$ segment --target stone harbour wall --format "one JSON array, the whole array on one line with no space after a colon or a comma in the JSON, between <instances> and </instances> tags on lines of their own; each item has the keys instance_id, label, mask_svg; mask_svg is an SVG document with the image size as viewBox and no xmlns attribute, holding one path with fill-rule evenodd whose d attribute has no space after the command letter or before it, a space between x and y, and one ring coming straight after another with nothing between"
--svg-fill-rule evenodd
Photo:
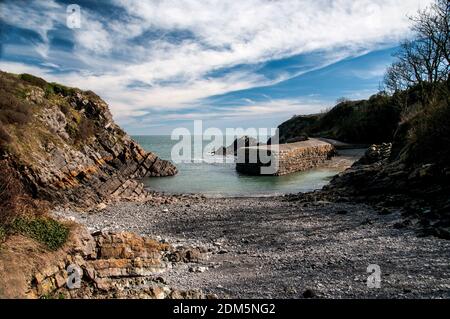
<instances>
[{"instance_id":1,"label":"stone harbour wall","mask_svg":"<svg viewBox=\"0 0 450 319\"><path fill-rule=\"evenodd\" d=\"M287 144L258 146L254 147L239 148L236 166L237 171L245 174L254 175L261 175L261 168L271 166L275 169L268 175L274 175L276 176L289 174L294 172L307 170L318 166L334 155L335 149L332 144L316 139L308 139L310 140ZM270 163L266 164L256 155L261 152L267 154L262 156L270 156ZM255 159L258 158L257 162L252 162L248 159Z\"/></svg>"}]
</instances>

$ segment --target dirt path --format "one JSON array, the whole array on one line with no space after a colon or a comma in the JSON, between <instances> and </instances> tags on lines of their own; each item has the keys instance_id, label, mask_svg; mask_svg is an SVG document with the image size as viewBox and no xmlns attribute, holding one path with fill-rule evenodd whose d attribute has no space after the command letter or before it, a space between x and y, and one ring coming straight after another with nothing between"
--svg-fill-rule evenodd
<instances>
[{"instance_id":1,"label":"dirt path","mask_svg":"<svg viewBox=\"0 0 450 319\"><path fill-rule=\"evenodd\" d=\"M395 212L389 215L381 215L366 205L322 202L308 203L291 202L278 198L257 198L237 199L229 198L181 202L176 204L153 206L147 204L125 203L110 207L103 212L90 215L70 214L93 230L103 229L119 231L125 230L153 236L158 236L176 245L197 245L208 249L209 260L175 269L162 275L169 285L182 289L199 288L222 297L253 298L302 298L306 290L318 297L351 298L394 297L399 298L450 297L450 241L429 237L419 237L413 229L401 227L398 222L402 218ZM378 264L381 268L381 288L368 288L366 282L369 275L366 271L369 264Z\"/></svg>"}]
</instances>

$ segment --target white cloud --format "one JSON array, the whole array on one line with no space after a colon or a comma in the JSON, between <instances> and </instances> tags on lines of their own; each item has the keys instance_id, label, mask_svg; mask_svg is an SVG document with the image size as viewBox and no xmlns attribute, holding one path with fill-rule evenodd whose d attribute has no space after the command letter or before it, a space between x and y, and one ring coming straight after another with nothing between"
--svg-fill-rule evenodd
<instances>
[{"instance_id":1,"label":"white cloud","mask_svg":"<svg viewBox=\"0 0 450 319\"><path fill-rule=\"evenodd\" d=\"M376 64L369 68L363 69L361 68L348 70L349 73L358 78L362 79L366 79L377 78L382 77L385 73L389 63L381 61L381 63Z\"/></svg>"},{"instance_id":2,"label":"white cloud","mask_svg":"<svg viewBox=\"0 0 450 319\"><path fill-rule=\"evenodd\" d=\"M116 117L123 118L130 114L147 109L173 109L190 107L200 99L213 95L269 84L286 79L286 73L271 81L248 70L231 72L215 78L207 77L210 72L243 64L253 64L319 50L328 52L319 67L358 53L362 50L371 50L385 43L395 43L408 33L409 22L406 16L429 4L432 0L281 0L277 1L265 0L194 0L136 1L114 0L114 4L124 9L126 14L119 18L111 18L81 7L82 28L73 32L75 47L72 57L86 64L85 69L68 74L52 75L38 69L28 70L56 81L96 91L109 102ZM35 1L25 8L18 3L10 1L3 5L1 16L6 23L38 32L44 41L34 48L41 56L48 56L49 45L48 34L58 23L65 24L65 8L53 1ZM187 32L193 36L175 43L167 36L181 31ZM134 39L156 29L161 35L138 43ZM16 72L27 67L2 63L1 68ZM127 85L135 81L149 84L149 88L130 89ZM273 105L258 106L251 105L253 111L279 110ZM49 62L64 66L63 60Z\"/></svg>"},{"instance_id":3,"label":"white cloud","mask_svg":"<svg viewBox=\"0 0 450 319\"><path fill-rule=\"evenodd\" d=\"M317 113L327 108L321 101L298 99L278 99L255 103L251 105L238 105L231 107L222 108L219 110L210 110L208 106L205 106L205 110L199 109L189 112L153 115L147 118L136 120L134 124L139 123L150 124L154 125L162 121L173 121L200 120L198 119L209 120L219 119L224 120L233 119L246 120L251 122L256 118L260 119L269 118L273 118L274 111L278 117L283 117L288 118L294 115L300 115ZM133 123L132 120L127 123Z\"/></svg>"},{"instance_id":4,"label":"white cloud","mask_svg":"<svg viewBox=\"0 0 450 319\"><path fill-rule=\"evenodd\" d=\"M84 13L84 18L82 24L82 28L78 29L74 29L76 48L76 50L82 50L84 49L90 53L99 54L105 54L110 53L113 46L111 40L114 35L108 33L104 26L101 22L95 20L96 16L90 14Z\"/></svg>"},{"instance_id":5,"label":"white cloud","mask_svg":"<svg viewBox=\"0 0 450 319\"><path fill-rule=\"evenodd\" d=\"M49 81L53 80L51 78L46 76L48 75L45 70L37 66L33 66L21 63L15 62L10 62L0 61L0 69L4 71L20 74L21 73L27 73L35 75L41 77L46 77Z\"/></svg>"},{"instance_id":6,"label":"white cloud","mask_svg":"<svg viewBox=\"0 0 450 319\"><path fill-rule=\"evenodd\" d=\"M48 32L54 28L55 22L60 21L65 18L65 13L60 10L62 7L53 0L48 1L34 2L22 2L24 1L10 2L7 4L0 4L0 17L3 22L15 26L37 32L41 38L42 42L32 44L39 55L45 58L48 56L49 44Z\"/></svg>"}]
</instances>

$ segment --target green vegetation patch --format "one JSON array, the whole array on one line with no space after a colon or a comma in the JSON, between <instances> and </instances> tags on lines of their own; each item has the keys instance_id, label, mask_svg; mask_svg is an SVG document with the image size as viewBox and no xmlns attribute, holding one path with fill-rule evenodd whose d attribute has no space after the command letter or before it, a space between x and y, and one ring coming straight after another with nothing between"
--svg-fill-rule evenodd
<instances>
[{"instance_id":1,"label":"green vegetation patch","mask_svg":"<svg viewBox=\"0 0 450 319\"><path fill-rule=\"evenodd\" d=\"M63 96L67 96L72 95L75 93L75 89L57 83L51 82L53 83L49 83L49 85L54 94L60 94Z\"/></svg>"},{"instance_id":2,"label":"green vegetation patch","mask_svg":"<svg viewBox=\"0 0 450 319\"><path fill-rule=\"evenodd\" d=\"M63 96L67 96L72 95L75 91L75 89L57 83L51 82L53 83L49 83L43 79L39 77L34 76L30 74L20 74L20 79L32 85L42 88L45 92L47 97L52 94L60 94Z\"/></svg>"},{"instance_id":3,"label":"green vegetation patch","mask_svg":"<svg viewBox=\"0 0 450 319\"><path fill-rule=\"evenodd\" d=\"M0 153L9 148L8 147L13 141L9 131L9 127L12 126L22 127L27 124L32 120L33 106L21 96L23 93L17 84L17 79L4 73L0 73Z\"/></svg>"},{"instance_id":4,"label":"green vegetation patch","mask_svg":"<svg viewBox=\"0 0 450 319\"><path fill-rule=\"evenodd\" d=\"M44 89L47 85L47 82L43 79L39 77L37 77L33 75L24 73L24 74L19 75L20 79L32 85L40 87Z\"/></svg>"},{"instance_id":5,"label":"green vegetation patch","mask_svg":"<svg viewBox=\"0 0 450 319\"><path fill-rule=\"evenodd\" d=\"M353 101L343 101L327 112L323 114L304 116L296 116L280 125L280 142L286 141L287 139L303 135L315 137L325 137L339 140L351 143L360 143L369 144L386 142L392 140L400 119L401 108L395 103L394 98L381 94L373 95L369 100Z\"/></svg>"},{"instance_id":6,"label":"green vegetation patch","mask_svg":"<svg viewBox=\"0 0 450 319\"><path fill-rule=\"evenodd\" d=\"M436 162L444 166L448 166L448 160L450 157L450 102L442 99L433 105L430 105L410 121L411 131L408 137L411 148L407 158L411 162L429 163Z\"/></svg>"},{"instance_id":7,"label":"green vegetation patch","mask_svg":"<svg viewBox=\"0 0 450 319\"><path fill-rule=\"evenodd\" d=\"M50 250L56 250L62 246L66 241L68 237L69 233L69 228L61 223L55 220L48 218L42 217L32 218L28 218L20 217L15 219L12 225L12 230L19 233L36 240L46 245Z\"/></svg>"},{"instance_id":8,"label":"green vegetation patch","mask_svg":"<svg viewBox=\"0 0 450 319\"><path fill-rule=\"evenodd\" d=\"M45 294L40 296L39 299L58 299L63 300L61 299L66 299L66 296L61 292L57 292L55 293L51 293Z\"/></svg>"}]
</instances>

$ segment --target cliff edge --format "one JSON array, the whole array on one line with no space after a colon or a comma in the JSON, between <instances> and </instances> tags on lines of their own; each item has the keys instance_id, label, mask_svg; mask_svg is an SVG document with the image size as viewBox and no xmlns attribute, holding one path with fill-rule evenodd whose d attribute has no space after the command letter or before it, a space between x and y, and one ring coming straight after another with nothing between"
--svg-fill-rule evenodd
<instances>
[{"instance_id":1,"label":"cliff edge","mask_svg":"<svg viewBox=\"0 0 450 319\"><path fill-rule=\"evenodd\" d=\"M139 180L147 176L171 176L177 173L176 167L171 163L157 157L154 153L145 151L114 122L107 104L93 92L67 87L54 83L49 83L42 79L28 74L16 75L0 71L0 150L2 166L9 166L17 173L26 190L33 198L44 199L61 206L68 205L84 208L93 207L113 198L145 198L146 193Z\"/></svg>"}]
</instances>

